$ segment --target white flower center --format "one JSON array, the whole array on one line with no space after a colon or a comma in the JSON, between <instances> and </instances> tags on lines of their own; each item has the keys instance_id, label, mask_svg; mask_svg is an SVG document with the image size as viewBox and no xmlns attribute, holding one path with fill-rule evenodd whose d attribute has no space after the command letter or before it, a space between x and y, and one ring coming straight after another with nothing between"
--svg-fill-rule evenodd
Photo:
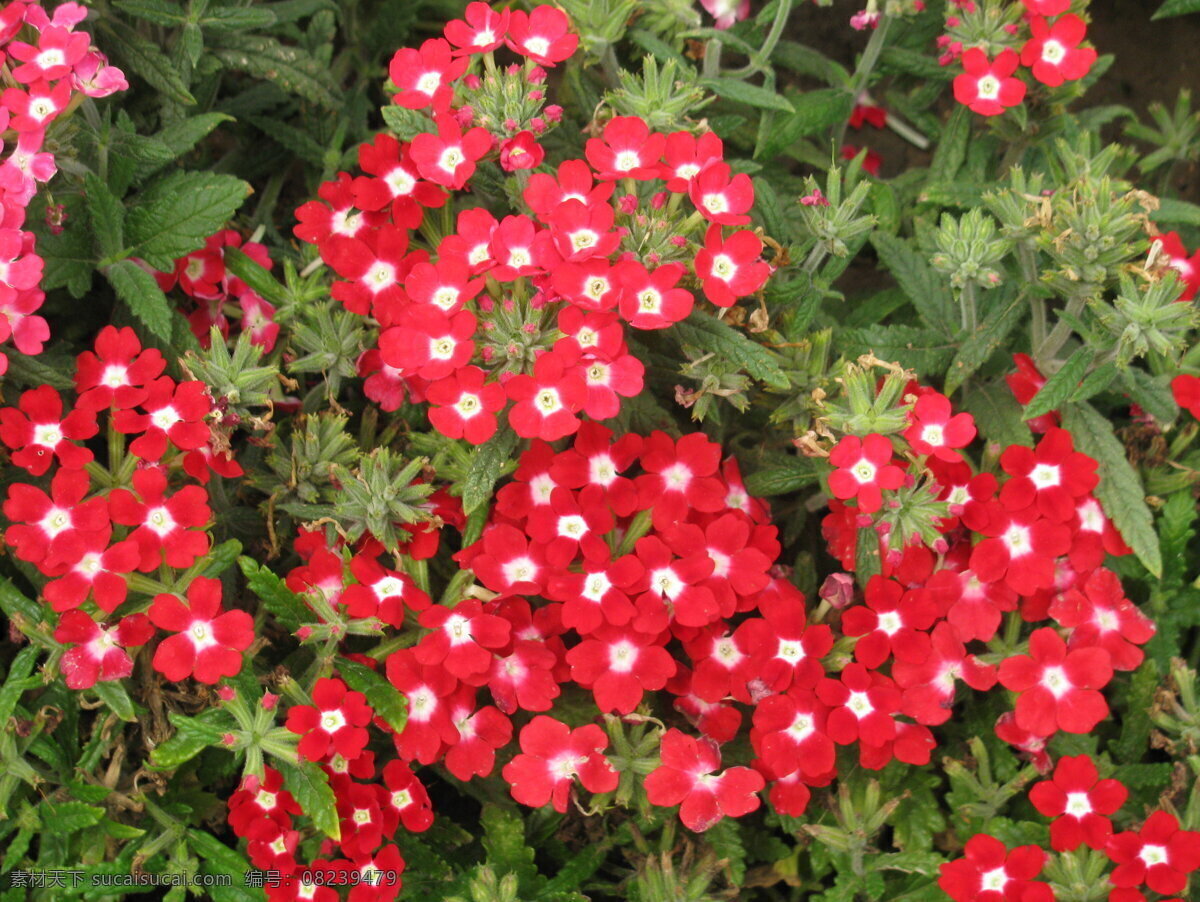
<instances>
[{"instance_id":1,"label":"white flower center","mask_svg":"<svg viewBox=\"0 0 1200 902\"><path fill-rule=\"evenodd\" d=\"M894 611L888 611L878 616L878 628L883 632L889 636L894 635L903 625L899 614Z\"/></svg>"},{"instance_id":2,"label":"white flower center","mask_svg":"<svg viewBox=\"0 0 1200 902\"><path fill-rule=\"evenodd\" d=\"M109 364L105 369L100 379L100 383L110 388L117 388L125 386L129 384L128 373L127 367L117 364Z\"/></svg>"},{"instance_id":3,"label":"white flower center","mask_svg":"<svg viewBox=\"0 0 1200 902\"><path fill-rule=\"evenodd\" d=\"M596 455L589 460L589 479L591 483L608 487L617 477L617 469L615 463L609 455Z\"/></svg>"},{"instance_id":4,"label":"white flower center","mask_svg":"<svg viewBox=\"0 0 1200 902\"><path fill-rule=\"evenodd\" d=\"M509 583L531 582L538 572L536 564L528 557L521 557L510 561L504 564L501 569L504 576Z\"/></svg>"},{"instance_id":5,"label":"white flower center","mask_svg":"<svg viewBox=\"0 0 1200 902\"><path fill-rule=\"evenodd\" d=\"M729 211L729 204L725 196L719 193L705 195L702 199L702 203L706 210L713 214L721 214Z\"/></svg>"},{"instance_id":6,"label":"white flower center","mask_svg":"<svg viewBox=\"0 0 1200 902\"><path fill-rule=\"evenodd\" d=\"M988 891L1000 892L1010 879L1005 871L1004 867L998 867L981 875L981 890Z\"/></svg>"},{"instance_id":7,"label":"white flower center","mask_svg":"<svg viewBox=\"0 0 1200 902\"><path fill-rule=\"evenodd\" d=\"M47 536L52 539L72 526L70 512L61 508L52 508L43 518L39 525Z\"/></svg>"},{"instance_id":8,"label":"white flower center","mask_svg":"<svg viewBox=\"0 0 1200 902\"><path fill-rule=\"evenodd\" d=\"M1066 48L1058 41L1054 39L1048 39L1043 46L1042 55L1042 60L1055 66L1062 61L1066 55Z\"/></svg>"},{"instance_id":9,"label":"white flower center","mask_svg":"<svg viewBox=\"0 0 1200 902\"><path fill-rule=\"evenodd\" d=\"M392 194L397 197L409 195L415 188L416 180L410 172L403 167L396 167L385 176L384 180Z\"/></svg>"},{"instance_id":10,"label":"white flower center","mask_svg":"<svg viewBox=\"0 0 1200 902\"><path fill-rule=\"evenodd\" d=\"M1031 532L1029 527L1017 524L1012 524L1006 529L1001 538L1008 550L1011 557L1020 557L1029 554L1032 550Z\"/></svg>"},{"instance_id":11,"label":"white flower center","mask_svg":"<svg viewBox=\"0 0 1200 902\"><path fill-rule=\"evenodd\" d=\"M1039 464L1030 472L1030 479L1039 489L1043 489L1058 486L1061 481L1061 472L1060 467L1053 465L1043 464Z\"/></svg>"},{"instance_id":12,"label":"white flower center","mask_svg":"<svg viewBox=\"0 0 1200 902\"><path fill-rule=\"evenodd\" d=\"M459 289L449 286L443 286L436 291L432 296L431 303L435 306L444 311L450 310L457 304L460 294Z\"/></svg>"},{"instance_id":13,"label":"white flower center","mask_svg":"<svg viewBox=\"0 0 1200 902\"><path fill-rule=\"evenodd\" d=\"M598 604L611 587L611 582L605 573L594 573L589 575L585 581L581 595L591 601Z\"/></svg>"},{"instance_id":14,"label":"white flower center","mask_svg":"<svg viewBox=\"0 0 1200 902\"><path fill-rule=\"evenodd\" d=\"M628 640L620 640L609 647L609 654L610 668L613 672L622 673L627 673L632 670L638 656L637 647Z\"/></svg>"},{"instance_id":15,"label":"white flower center","mask_svg":"<svg viewBox=\"0 0 1200 902\"><path fill-rule=\"evenodd\" d=\"M536 36L528 38L524 41L524 46L532 55L539 56L545 56L550 47L549 41L545 37Z\"/></svg>"},{"instance_id":16,"label":"white flower center","mask_svg":"<svg viewBox=\"0 0 1200 902\"><path fill-rule=\"evenodd\" d=\"M781 639L776 656L790 664L794 665L805 658L806 654L802 645L799 641L793 640Z\"/></svg>"},{"instance_id":17,"label":"white flower center","mask_svg":"<svg viewBox=\"0 0 1200 902\"><path fill-rule=\"evenodd\" d=\"M799 713L788 729L795 741L801 742L808 738L815 730L813 719L811 715L806 713Z\"/></svg>"},{"instance_id":18,"label":"white flower center","mask_svg":"<svg viewBox=\"0 0 1200 902\"><path fill-rule=\"evenodd\" d=\"M174 530L176 525L174 520L170 513L165 506L160 506L149 511L146 517L145 524L161 538L169 534Z\"/></svg>"},{"instance_id":19,"label":"white flower center","mask_svg":"<svg viewBox=\"0 0 1200 902\"><path fill-rule=\"evenodd\" d=\"M52 449L56 447L63 439L63 435L59 424L53 423L51 424L43 424L34 426L33 431L33 444L40 445Z\"/></svg>"},{"instance_id":20,"label":"white flower center","mask_svg":"<svg viewBox=\"0 0 1200 902\"><path fill-rule=\"evenodd\" d=\"M458 167L464 160L464 155L460 147L455 146L444 149L439 158L438 165L441 169L453 175Z\"/></svg>"},{"instance_id":21,"label":"white flower center","mask_svg":"<svg viewBox=\"0 0 1200 902\"><path fill-rule=\"evenodd\" d=\"M56 66L60 66L65 64L65 55L61 49L57 48L50 48L43 51L36 56L34 63L44 69L49 69Z\"/></svg>"},{"instance_id":22,"label":"white flower center","mask_svg":"<svg viewBox=\"0 0 1200 902\"><path fill-rule=\"evenodd\" d=\"M554 388L547 387L538 392L535 398L535 405L544 417L555 413L564 408L558 390Z\"/></svg>"},{"instance_id":23,"label":"white flower center","mask_svg":"<svg viewBox=\"0 0 1200 902\"><path fill-rule=\"evenodd\" d=\"M1001 84L998 78L992 75L986 75L977 81L977 90L979 99L986 100L996 100L999 95Z\"/></svg>"},{"instance_id":24,"label":"white flower center","mask_svg":"<svg viewBox=\"0 0 1200 902\"><path fill-rule=\"evenodd\" d=\"M569 515L560 518L558 525L558 534L567 538L578 539L588 532L588 527L586 522L581 515Z\"/></svg>"},{"instance_id":25,"label":"white flower center","mask_svg":"<svg viewBox=\"0 0 1200 902\"><path fill-rule=\"evenodd\" d=\"M441 73L434 71L425 73L416 81L416 90L427 95L433 95L441 84Z\"/></svg>"},{"instance_id":26,"label":"white flower center","mask_svg":"<svg viewBox=\"0 0 1200 902\"><path fill-rule=\"evenodd\" d=\"M75 566L74 570L87 578L93 577L102 570L102 555L98 552L87 552Z\"/></svg>"},{"instance_id":27,"label":"white flower center","mask_svg":"<svg viewBox=\"0 0 1200 902\"><path fill-rule=\"evenodd\" d=\"M411 793L407 790L396 790L391 795L391 805L396 809L402 811L413 803Z\"/></svg>"},{"instance_id":28,"label":"white flower center","mask_svg":"<svg viewBox=\"0 0 1200 902\"><path fill-rule=\"evenodd\" d=\"M865 459L861 459L852 467L851 472L855 479L861 484L867 484L873 482L876 476L877 468L874 464Z\"/></svg>"},{"instance_id":29,"label":"white flower center","mask_svg":"<svg viewBox=\"0 0 1200 902\"><path fill-rule=\"evenodd\" d=\"M589 279L586 284L584 291L585 295L594 300L598 301L604 297L610 289L610 285L606 278L596 276Z\"/></svg>"},{"instance_id":30,"label":"white flower center","mask_svg":"<svg viewBox=\"0 0 1200 902\"><path fill-rule=\"evenodd\" d=\"M855 716L861 719L874 711L873 707L866 692L858 691L852 691L846 705Z\"/></svg>"},{"instance_id":31,"label":"white flower center","mask_svg":"<svg viewBox=\"0 0 1200 902\"><path fill-rule=\"evenodd\" d=\"M255 797L255 803L262 809L269 812L275 808L277 798L276 794L264 790L260 790Z\"/></svg>"},{"instance_id":32,"label":"white flower center","mask_svg":"<svg viewBox=\"0 0 1200 902\"><path fill-rule=\"evenodd\" d=\"M929 424L924 426L921 432L920 437L922 441L934 447L941 447L944 443L944 431L942 426L938 424Z\"/></svg>"},{"instance_id":33,"label":"white flower center","mask_svg":"<svg viewBox=\"0 0 1200 902\"><path fill-rule=\"evenodd\" d=\"M615 170L623 172L627 172L638 167L640 163L640 158L637 152L628 150L619 152L615 158Z\"/></svg>"},{"instance_id":34,"label":"white flower center","mask_svg":"<svg viewBox=\"0 0 1200 902\"><path fill-rule=\"evenodd\" d=\"M1080 818L1091 813L1093 809L1088 796L1087 792L1072 792L1067 794L1067 800L1065 808L1065 812L1070 815Z\"/></svg>"},{"instance_id":35,"label":"white flower center","mask_svg":"<svg viewBox=\"0 0 1200 902\"><path fill-rule=\"evenodd\" d=\"M396 279L395 267L382 261L375 261L363 276L363 280L373 293L379 292L395 283Z\"/></svg>"},{"instance_id":36,"label":"white flower center","mask_svg":"<svg viewBox=\"0 0 1200 902\"><path fill-rule=\"evenodd\" d=\"M328 733L333 733L341 729L346 726L346 720L344 714L339 710L322 711L320 723L323 730Z\"/></svg>"},{"instance_id":37,"label":"white flower center","mask_svg":"<svg viewBox=\"0 0 1200 902\"><path fill-rule=\"evenodd\" d=\"M155 427L163 431L168 431L170 428L183 419L173 407L169 405L156 411L151 414L151 421Z\"/></svg>"},{"instance_id":38,"label":"white flower center","mask_svg":"<svg viewBox=\"0 0 1200 902\"><path fill-rule=\"evenodd\" d=\"M381 599L397 596L402 597L405 590L405 584L399 578L392 576L386 576L371 586L373 592Z\"/></svg>"},{"instance_id":39,"label":"white flower center","mask_svg":"<svg viewBox=\"0 0 1200 902\"><path fill-rule=\"evenodd\" d=\"M438 706L436 694L427 686L421 686L414 690L408 695L409 705L409 714L410 718L423 722L430 719Z\"/></svg>"},{"instance_id":40,"label":"white flower center","mask_svg":"<svg viewBox=\"0 0 1200 902\"><path fill-rule=\"evenodd\" d=\"M649 583L652 590L673 601L685 588L685 584L670 567L663 567L651 572Z\"/></svg>"},{"instance_id":41,"label":"white flower center","mask_svg":"<svg viewBox=\"0 0 1200 902\"><path fill-rule=\"evenodd\" d=\"M712 268L713 274L719 279L725 281L729 281L736 275L738 268L732 259L726 254L719 254L713 258Z\"/></svg>"},{"instance_id":42,"label":"white flower center","mask_svg":"<svg viewBox=\"0 0 1200 902\"><path fill-rule=\"evenodd\" d=\"M1159 845L1145 845L1138 854L1147 867L1151 867L1166 864L1168 860L1168 851L1166 847Z\"/></svg>"},{"instance_id":43,"label":"white flower center","mask_svg":"<svg viewBox=\"0 0 1200 902\"><path fill-rule=\"evenodd\" d=\"M209 648L217 644L216 639L212 636L210 623L206 621L194 621L189 627L187 632L197 651Z\"/></svg>"},{"instance_id":44,"label":"white flower center","mask_svg":"<svg viewBox=\"0 0 1200 902\"><path fill-rule=\"evenodd\" d=\"M449 636L452 645L460 645L472 640L472 633L470 623L466 618L460 615L453 614L444 622L444 628Z\"/></svg>"},{"instance_id":45,"label":"white flower center","mask_svg":"<svg viewBox=\"0 0 1200 902\"><path fill-rule=\"evenodd\" d=\"M454 406L456 410L463 419L470 419L482 412L482 404L478 395L464 393L459 400Z\"/></svg>"},{"instance_id":46,"label":"white flower center","mask_svg":"<svg viewBox=\"0 0 1200 902\"><path fill-rule=\"evenodd\" d=\"M1060 698L1072 689L1072 684L1064 669L1059 666L1052 666L1045 668L1040 682L1056 699Z\"/></svg>"},{"instance_id":47,"label":"white flower center","mask_svg":"<svg viewBox=\"0 0 1200 902\"><path fill-rule=\"evenodd\" d=\"M557 486L550 477L548 473L535 476L530 482L530 492L535 504L545 504L549 503L552 493Z\"/></svg>"}]
</instances>

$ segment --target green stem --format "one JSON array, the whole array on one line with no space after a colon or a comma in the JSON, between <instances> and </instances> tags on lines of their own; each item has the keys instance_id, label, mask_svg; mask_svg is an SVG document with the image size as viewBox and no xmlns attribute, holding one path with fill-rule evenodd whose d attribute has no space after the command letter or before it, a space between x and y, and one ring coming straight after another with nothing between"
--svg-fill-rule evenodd
<instances>
[{"instance_id":1,"label":"green stem","mask_svg":"<svg viewBox=\"0 0 1200 902\"><path fill-rule=\"evenodd\" d=\"M849 91L856 100L868 86L870 76L886 43L886 36L890 26L892 17L884 13L881 17L877 28L875 28L859 61L850 83ZM844 141L848 120L844 120L838 130L836 145L839 151Z\"/></svg>"},{"instance_id":2,"label":"green stem","mask_svg":"<svg viewBox=\"0 0 1200 902\"><path fill-rule=\"evenodd\" d=\"M738 78L744 78L766 69L771 55L781 37L792 8L793 0L780 0L775 12L771 27L760 49L752 56L751 60L746 66L726 73L727 77Z\"/></svg>"},{"instance_id":3,"label":"green stem","mask_svg":"<svg viewBox=\"0 0 1200 902\"><path fill-rule=\"evenodd\" d=\"M720 66L722 50L722 42L718 39L712 38L707 42L703 59L702 74L704 78L717 78L720 74Z\"/></svg>"},{"instance_id":4,"label":"green stem","mask_svg":"<svg viewBox=\"0 0 1200 902\"><path fill-rule=\"evenodd\" d=\"M1052 360L1068 339L1072 331L1072 327L1066 319L1060 319L1043 342L1035 347L1034 360L1040 367L1045 361ZM1069 299L1064 309L1069 316L1076 317L1081 313L1086 301L1085 297L1081 295L1075 295Z\"/></svg>"},{"instance_id":5,"label":"green stem","mask_svg":"<svg viewBox=\"0 0 1200 902\"><path fill-rule=\"evenodd\" d=\"M813 276L829 253L822 243L818 242L809 253L801 267L803 271Z\"/></svg>"},{"instance_id":6,"label":"green stem","mask_svg":"<svg viewBox=\"0 0 1200 902\"><path fill-rule=\"evenodd\" d=\"M960 304L962 308L962 326L968 336L973 335L978 327L977 299L976 295L977 289L975 283L967 282L962 288L960 295Z\"/></svg>"}]
</instances>

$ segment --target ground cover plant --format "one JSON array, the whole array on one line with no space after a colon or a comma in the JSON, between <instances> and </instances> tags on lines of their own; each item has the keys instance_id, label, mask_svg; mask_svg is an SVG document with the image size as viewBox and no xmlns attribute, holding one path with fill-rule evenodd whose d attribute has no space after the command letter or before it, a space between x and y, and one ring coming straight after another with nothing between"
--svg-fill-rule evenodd
<instances>
[{"instance_id":1,"label":"ground cover plant","mask_svg":"<svg viewBox=\"0 0 1200 902\"><path fill-rule=\"evenodd\" d=\"M1091 40L1105 8L1082 0L869 0L865 3L562 0L561 4L352 0L119 0L45 7L22 0L0 9L4 159L0 165L1 511L0 605L8 624L0 649L0 899L358 900L824 900L1137 902L1193 899L1200 890L1200 544L1196 539L1199 460L1200 120L1185 89L1170 104L1106 102L1123 51ZM1154 14L1186 28L1196 0L1169 0Z\"/></svg>"}]
</instances>

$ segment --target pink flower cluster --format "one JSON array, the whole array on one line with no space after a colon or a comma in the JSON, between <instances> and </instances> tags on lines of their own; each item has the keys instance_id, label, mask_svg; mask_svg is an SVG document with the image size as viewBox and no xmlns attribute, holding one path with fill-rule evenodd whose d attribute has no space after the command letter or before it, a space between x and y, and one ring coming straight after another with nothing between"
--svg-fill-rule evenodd
<instances>
[{"instance_id":1,"label":"pink flower cluster","mask_svg":"<svg viewBox=\"0 0 1200 902\"><path fill-rule=\"evenodd\" d=\"M539 139L553 108L541 115L546 67L569 57L578 42L561 11L545 5L528 14L471 3L464 19L447 24L444 36L397 52L390 69L400 107L430 111L430 129L404 143L385 133L359 149L360 177L342 173L297 211L296 236L314 245L339 278L332 292L349 310L379 323L379 342L359 360L367 395L389 411L405 401L430 402L430 420L442 434L478 444L493 436L503 411L519 436L551 440L575 433L583 415L599 421L617 415L621 399L642 391L644 365L627 350L624 328L662 329L687 317L695 307L695 290L721 308L759 290L770 273L760 238L752 230L726 230L746 223L755 196L750 179L724 163L722 141L713 133L655 133L637 117L614 117L586 144L585 157L546 167ZM499 219L480 206L457 210L453 230L428 250L413 245L427 211L442 208L468 186L477 166L492 159L515 180L520 209ZM495 94L518 93L528 108L520 121L476 113ZM524 65L497 71L492 53L503 45L526 59Z\"/></svg>"},{"instance_id":2,"label":"pink flower cluster","mask_svg":"<svg viewBox=\"0 0 1200 902\"><path fill-rule=\"evenodd\" d=\"M91 45L90 35L73 29L86 18L87 8L71 1L58 6L51 17L39 3L17 0L0 9L0 58L15 85L0 93L0 131L12 130L17 142L0 166L0 343L10 340L21 354L38 355L50 333L44 318L35 315L45 299L40 286L44 261L37 255L35 233L24 230L26 211L40 184L48 181L57 171L53 153L45 151L47 129L58 117L73 108L83 96L100 98L129 87L120 70L109 65L105 55ZM46 218L53 228L58 221L58 213L48 209ZM7 369L8 358L0 352L0 375Z\"/></svg>"}]
</instances>

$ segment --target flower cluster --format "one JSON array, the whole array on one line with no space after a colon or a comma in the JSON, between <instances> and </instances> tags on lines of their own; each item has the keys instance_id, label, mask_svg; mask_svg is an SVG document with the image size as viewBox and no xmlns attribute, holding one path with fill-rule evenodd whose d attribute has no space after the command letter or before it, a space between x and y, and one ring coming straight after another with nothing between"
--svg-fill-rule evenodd
<instances>
[{"instance_id":1,"label":"flower cluster","mask_svg":"<svg viewBox=\"0 0 1200 902\"><path fill-rule=\"evenodd\" d=\"M8 85L0 96L0 128L16 134L15 146L0 165L0 304L0 344L10 339L21 354L39 354L50 334L45 320L35 314L45 300L41 285L43 261L36 253L36 235L24 229L27 209L42 182L48 182L57 172L54 154L47 150L46 132L55 120L73 110L84 97L104 97L128 87L121 70L109 65L105 55L92 46L90 35L74 29L87 17L87 8L72 1L58 5L51 17L40 4L17 0L0 9L0 57L7 58ZM61 210L47 208L47 221L52 229L61 227ZM7 368L7 357L0 352L0 374Z\"/></svg>"},{"instance_id":2,"label":"flower cluster","mask_svg":"<svg viewBox=\"0 0 1200 902\"><path fill-rule=\"evenodd\" d=\"M1070 3L1024 0L1028 13L1026 38L1022 44L1014 44L1024 30L1014 23L991 22L987 18L989 11L962 4L946 21L947 32L938 41L944 52L940 60L943 66L959 58L964 71L954 79L953 88L955 99L980 115L993 116L1020 104L1025 98L1027 83L1015 74L1020 66L1026 68L1034 80L1051 89L1087 76L1097 58L1096 50L1083 45L1087 28L1084 19L1068 11Z\"/></svg>"},{"instance_id":3,"label":"flower cluster","mask_svg":"<svg viewBox=\"0 0 1200 902\"><path fill-rule=\"evenodd\" d=\"M178 382L162 373L167 363L156 349L143 349L132 329L108 327L99 334L93 350L80 353L75 371L75 408L66 412L59 392L44 385L21 394L16 407L0 408L0 439L12 451L12 461L42 482L9 484L3 510L11 524L3 537L15 555L48 578L41 592L53 611L61 613L54 639L68 647L61 665L69 687L81 688L130 675L132 662L126 649L148 644L158 628L175 633L157 646L152 665L170 680L194 677L209 684L240 672L243 652L252 641L251 620L244 611L222 611L219 581L186 575L186 603L163 583L144 575L190 569L208 554L211 513L205 487L213 472L230 478L243 472L226 450L217 450L210 426L211 401L200 381ZM97 434L102 415L107 415L109 458L105 467L83 443ZM130 599L131 592L155 598L142 603Z\"/></svg>"},{"instance_id":4,"label":"flower cluster","mask_svg":"<svg viewBox=\"0 0 1200 902\"><path fill-rule=\"evenodd\" d=\"M196 303L194 309L187 314L192 333L207 348L214 327L227 339L230 333L229 313L233 314L240 322L240 329L249 334L251 343L260 346L268 352L274 347L280 328L273 320L275 308L227 269L224 255L227 248L237 249L268 270L273 263L264 244L244 240L235 230L224 230L207 238L204 247L178 259L171 273L153 273L164 292L177 287Z\"/></svg>"},{"instance_id":5,"label":"flower cluster","mask_svg":"<svg viewBox=\"0 0 1200 902\"><path fill-rule=\"evenodd\" d=\"M569 57L578 43L562 11L543 5L527 16L474 3L437 38L397 52L389 68L397 105L413 120L411 141L383 134L359 149L360 177L343 173L320 188L321 199L300 207L295 235L312 244L337 275L332 294L350 311L378 322L378 341L358 362L367 395L389 411L408 400L430 403L430 421L445 436L479 444L492 437L506 407L508 424L522 437L553 440L575 433L583 415L599 421L617 415L621 399L641 392L645 366L628 351L624 328L663 329L693 313L697 290L719 308L759 291L769 274L760 236L744 228L755 196L749 176L732 173L715 133L655 133L638 117L616 116L586 142L585 157L548 165L539 139L558 115L545 101L545 69ZM499 219L485 208L456 206L479 166L498 164L517 209ZM503 45L525 61L498 69L493 55ZM426 215L436 209L445 229L433 228ZM418 229L428 248L416 245Z\"/></svg>"}]
</instances>

